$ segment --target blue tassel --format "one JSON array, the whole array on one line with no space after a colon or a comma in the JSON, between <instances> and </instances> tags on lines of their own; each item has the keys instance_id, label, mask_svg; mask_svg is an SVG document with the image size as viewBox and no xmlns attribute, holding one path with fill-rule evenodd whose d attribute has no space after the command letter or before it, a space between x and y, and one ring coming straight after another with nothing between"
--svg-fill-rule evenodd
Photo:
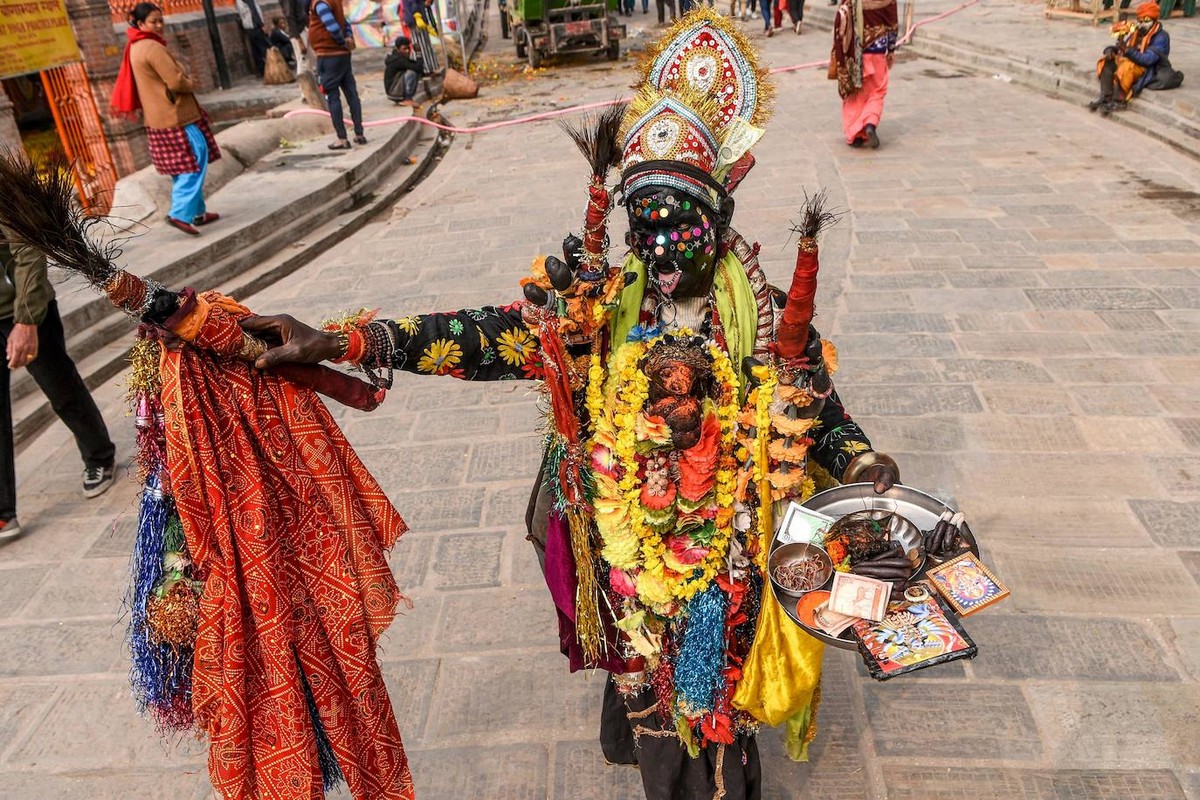
<instances>
[{"instance_id":1,"label":"blue tassel","mask_svg":"<svg viewBox=\"0 0 1200 800\"><path fill-rule=\"evenodd\" d=\"M717 693L722 686L725 648L725 627L728 599L719 586L715 583L702 593L695 596L687 605L687 620L682 643L676 660L674 677L678 710L687 717L694 718L713 710Z\"/></svg>"},{"instance_id":2,"label":"blue tassel","mask_svg":"<svg viewBox=\"0 0 1200 800\"><path fill-rule=\"evenodd\" d=\"M184 730L192 725L191 691L192 648L177 649L151 641L147 624L147 605L163 575L165 545L170 529L181 526L172 499L163 492L157 473L150 475L141 495L138 527L131 563L132 586L126 602L130 611L128 642L132 661L130 677L135 700L141 713L150 712L162 729L169 731Z\"/></svg>"},{"instance_id":3,"label":"blue tassel","mask_svg":"<svg viewBox=\"0 0 1200 800\"><path fill-rule=\"evenodd\" d=\"M316 702L307 678L301 665L297 662L297 668L303 684L310 717L312 721L316 742L319 766L322 774L323 786L326 792L330 791L344 780L341 770L329 739L321 721Z\"/></svg>"}]
</instances>

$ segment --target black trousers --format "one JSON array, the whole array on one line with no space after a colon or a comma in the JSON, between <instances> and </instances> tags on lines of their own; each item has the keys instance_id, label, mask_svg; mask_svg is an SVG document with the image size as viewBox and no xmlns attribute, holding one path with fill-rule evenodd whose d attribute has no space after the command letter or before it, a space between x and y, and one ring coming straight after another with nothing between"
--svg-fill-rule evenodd
<instances>
[{"instance_id":1,"label":"black trousers","mask_svg":"<svg viewBox=\"0 0 1200 800\"><path fill-rule=\"evenodd\" d=\"M793 25L803 20L803 13L805 0L788 0L787 5L789 16L791 18Z\"/></svg>"},{"instance_id":2,"label":"black trousers","mask_svg":"<svg viewBox=\"0 0 1200 800\"><path fill-rule=\"evenodd\" d=\"M258 77L264 77L266 54L271 47L270 38L260 29L247 29L245 32L249 42L255 72Z\"/></svg>"},{"instance_id":3,"label":"black trousers","mask_svg":"<svg viewBox=\"0 0 1200 800\"><path fill-rule=\"evenodd\" d=\"M610 677L606 683L601 714L600 742L605 759L609 764L637 764L647 800L694 800L721 797L725 800L761 800L762 792L761 764L755 736L738 735L732 745L708 745L701 750L697 758L690 757L670 724L665 729L657 711L657 702L652 689L630 696L621 696Z\"/></svg>"},{"instance_id":4,"label":"black trousers","mask_svg":"<svg viewBox=\"0 0 1200 800\"><path fill-rule=\"evenodd\" d=\"M1117 65L1116 59L1112 57L1106 57L1099 75L1099 79L1101 96L1101 100L1106 101L1113 101L1115 89L1115 76Z\"/></svg>"},{"instance_id":5,"label":"black trousers","mask_svg":"<svg viewBox=\"0 0 1200 800\"><path fill-rule=\"evenodd\" d=\"M56 301L51 301L44 322L38 327L38 356L26 368L49 400L54 411L72 432L85 465L89 467L105 467L113 464L116 448L109 435L101 413L66 350L64 332ZM12 318L0 320L0 444L0 519L9 520L16 516L16 482L10 385L10 372L6 355L8 337L15 326Z\"/></svg>"},{"instance_id":6,"label":"black trousers","mask_svg":"<svg viewBox=\"0 0 1200 800\"><path fill-rule=\"evenodd\" d=\"M363 135L363 122L361 106L352 65L351 54L339 56L318 56L317 61L317 77L324 91L331 116L331 121L339 140L347 140L347 136L339 91L345 95L356 135Z\"/></svg>"}]
</instances>

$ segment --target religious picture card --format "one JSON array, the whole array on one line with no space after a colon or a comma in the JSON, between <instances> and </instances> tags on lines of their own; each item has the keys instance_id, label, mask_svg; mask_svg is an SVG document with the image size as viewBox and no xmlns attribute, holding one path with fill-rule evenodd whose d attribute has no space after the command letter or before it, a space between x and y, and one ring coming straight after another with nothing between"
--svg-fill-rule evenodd
<instances>
[{"instance_id":1,"label":"religious picture card","mask_svg":"<svg viewBox=\"0 0 1200 800\"><path fill-rule=\"evenodd\" d=\"M968 616L1007 597L1011 593L972 553L968 552L928 571L926 578L960 616Z\"/></svg>"},{"instance_id":2,"label":"religious picture card","mask_svg":"<svg viewBox=\"0 0 1200 800\"><path fill-rule=\"evenodd\" d=\"M931 594L922 602L894 604L881 622L861 620L853 624L852 629L860 654L872 677L881 681L923 668L962 658L974 658L978 649L953 614L944 607L937 595Z\"/></svg>"}]
</instances>

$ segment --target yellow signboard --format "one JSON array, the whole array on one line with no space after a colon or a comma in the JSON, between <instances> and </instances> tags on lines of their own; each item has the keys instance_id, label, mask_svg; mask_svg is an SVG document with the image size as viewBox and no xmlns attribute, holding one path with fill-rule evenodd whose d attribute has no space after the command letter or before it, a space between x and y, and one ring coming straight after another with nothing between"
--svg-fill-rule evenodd
<instances>
[{"instance_id":1,"label":"yellow signboard","mask_svg":"<svg viewBox=\"0 0 1200 800\"><path fill-rule=\"evenodd\" d=\"M0 0L0 78L34 72L82 60L71 26L63 0Z\"/></svg>"}]
</instances>

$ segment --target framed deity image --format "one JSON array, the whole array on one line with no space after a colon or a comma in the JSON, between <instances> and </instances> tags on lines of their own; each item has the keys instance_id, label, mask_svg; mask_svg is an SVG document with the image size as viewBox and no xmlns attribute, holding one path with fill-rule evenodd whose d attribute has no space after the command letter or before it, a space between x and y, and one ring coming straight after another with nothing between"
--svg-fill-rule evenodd
<instances>
[{"instance_id":1,"label":"framed deity image","mask_svg":"<svg viewBox=\"0 0 1200 800\"><path fill-rule=\"evenodd\" d=\"M960 616L966 617L1009 596L1010 592L973 553L968 552L928 571L926 579Z\"/></svg>"}]
</instances>

